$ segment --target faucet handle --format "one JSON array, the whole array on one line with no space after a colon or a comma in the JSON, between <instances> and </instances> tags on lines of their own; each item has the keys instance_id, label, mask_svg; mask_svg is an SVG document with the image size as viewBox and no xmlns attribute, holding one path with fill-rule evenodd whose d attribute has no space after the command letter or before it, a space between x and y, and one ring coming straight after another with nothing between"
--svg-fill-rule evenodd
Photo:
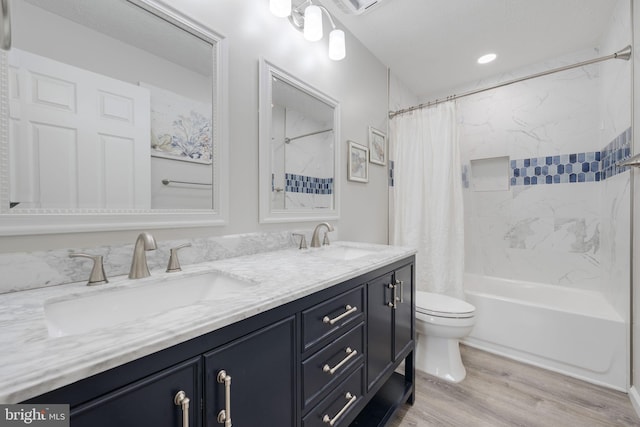
<instances>
[{"instance_id":1,"label":"faucet handle","mask_svg":"<svg viewBox=\"0 0 640 427\"><path fill-rule=\"evenodd\" d=\"M324 233L324 236L322 245L330 245L330 242L328 236L328 231Z\"/></svg>"},{"instance_id":2,"label":"faucet handle","mask_svg":"<svg viewBox=\"0 0 640 427\"><path fill-rule=\"evenodd\" d=\"M170 249L170 256L166 272L178 272L182 270L180 264L178 256L178 250L186 247L190 247L193 245L190 243L186 243Z\"/></svg>"},{"instance_id":3,"label":"faucet handle","mask_svg":"<svg viewBox=\"0 0 640 427\"><path fill-rule=\"evenodd\" d=\"M292 236L296 236L301 237L299 248L300 249L306 249L308 248L305 235L300 233L292 233Z\"/></svg>"},{"instance_id":4,"label":"faucet handle","mask_svg":"<svg viewBox=\"0 0 640 427\"><path fill-rule=\"evenodd\" d=\"M108 280L105 273L103 263L103 255L92 255L84 253L70 253L69 256L71 258L81 257L82 258L88 258L93 260L93 266L87 284L89 286L101 284L108 283Z\"/></svg>"}]
</instances>

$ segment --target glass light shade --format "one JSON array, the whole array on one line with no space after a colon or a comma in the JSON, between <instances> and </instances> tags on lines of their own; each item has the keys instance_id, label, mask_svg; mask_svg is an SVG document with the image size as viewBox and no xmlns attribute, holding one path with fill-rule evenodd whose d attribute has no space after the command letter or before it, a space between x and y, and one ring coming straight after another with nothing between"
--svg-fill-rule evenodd
<instances>
[{"instance_id":1,"label":"glass light shade","mask_svg":"<svg viewBox=\"0 0 640 427\"><path fill-rule=\"evenodd\" d=\"M317 41L323 38L322 18L322 11L319 6L311 5L305 9L304 16L304 36L306 40L311 41Z\"/></svg>"},{"instance_id":2,"label":"glass light shade","mask_svg":"<svg viewBox=\"0 0 640 427\"><path fill-rule=\"evenodd\" d=\"M343 31L338 29L334 29L329 36L329 58L336 61L344 59L346 55L345 40L345 35Z\"/></svg>"},{"instance_id":3,"label":"glass light shade","mask_svg":"<svg viewBox=\"0 0 640 427\"><path fill-rule=\"evenodd\" d=\"M278 17L286 17L290 15L292 7L291 0L270 0L270 10L272 14Z\"/></svg>"}]
</instances>

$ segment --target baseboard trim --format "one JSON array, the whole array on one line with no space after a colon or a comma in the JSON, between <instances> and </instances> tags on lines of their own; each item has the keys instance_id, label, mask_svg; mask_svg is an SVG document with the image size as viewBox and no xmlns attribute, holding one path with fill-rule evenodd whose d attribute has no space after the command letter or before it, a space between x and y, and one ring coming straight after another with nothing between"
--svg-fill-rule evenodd
<instances>
[{"instance_id":1,"label":"baseboard trim","mask_svg":"<svg viewBox=\"0 0 640 427\"><path fill-rule=\"evenodd\" d=\"M637 415L640 417L640 394L635 386L632 386L629 390L628 394L633 407Z\"/></svg>"}]
</instances>

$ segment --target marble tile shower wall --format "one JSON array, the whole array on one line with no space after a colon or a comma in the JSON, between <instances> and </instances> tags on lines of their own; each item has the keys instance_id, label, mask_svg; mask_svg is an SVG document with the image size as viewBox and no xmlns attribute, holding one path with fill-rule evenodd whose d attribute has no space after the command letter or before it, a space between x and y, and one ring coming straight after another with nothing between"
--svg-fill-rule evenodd
<instances>
[{"instance_id":1,"label":"marble tile shower wall","mask_svg":"<svg viewBox=\"0 0 640 427\"><path fill-rule=\"evenodd\" d=\"M510 182L511 186L520 185L564 184L569 183L596 182L603 181L627 170L628 168L619 165L631 156L631 128L628 128L618 136L600 151L557 155L519 159L511 159L510 164L511 171ZM463 174L463 182L466 182L466 176Z\"/></svg>"},{"instance_id":2,"label":"marble tile shower wall","mask_svg":"<svg viewBox=\"0 0 640 427\"><path fill-rule=\"evenodd\" d=\"M0 285L0 293L12 292L87 280L91 266L89 261L67 256L72 252L84 252L97 255L103 255L106 274L110 277L127 274L129 270L133 251L132 245L107 246L91 248L76 248L36 252L0 254L0 269L3 275ZM282 232L254 233L191 239L192 247L181 249L180 259L183 266L233 257L296 247L296 243L291 235L291 230ZM158 241L158 250L146 252L150 270L165 271L170 249L187 241Z\"/></svg>"},{"instance_id":3,"label":"marble tile shower wall","mask_svg":"<svg viewBox=\"0 0 640 427\"><path fill-rule=\"evenodd\" d=\"M628 69L627 63L611 61L602 65L574 69L464 99L458 103L461 161L467 166L471 159L510 156L509 175L510 191L473 191L467 186L464 192L465 212L465 271L470 273L602 292L616 304L617 286L629 282L619 275L628 270L628 250L623 246L628 243L628 214L629 174L619 167L619 162L630 154L631 132L629 128L628 79L618 74L622 67ZM517 74L501 75L497 80L502 81L593 58L599 52L583 51L523 70ZM621 90L605 90L611 82L618 82ZM473 178L463 165L462 179L469 181ZM622 298L616 307L623 314L625 305ZM611 44L625 46L623 40ZM478 87L486 86L488 82L480 82Z\"/></svg>"}]
</instances>

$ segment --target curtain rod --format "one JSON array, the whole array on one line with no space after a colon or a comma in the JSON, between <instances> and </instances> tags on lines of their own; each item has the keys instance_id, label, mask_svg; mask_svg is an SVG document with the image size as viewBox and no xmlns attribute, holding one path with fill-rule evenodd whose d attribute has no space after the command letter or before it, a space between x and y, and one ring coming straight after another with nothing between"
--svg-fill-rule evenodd
<instances>
[{"instance_id":1,"label":"curtain rod","mask_svg":"<svg viewBox=\"0 0 640 427\"><path fill-rule=\"evenodd\" d=\"M609 55L557 68L537 73L527 76L511 80L488 87L469 91L459 94L450 95L442 99L437 99L424 103L418 105L395 111L389 111L389 118L391 119L398 115L404 114L412 111L434 106L440 103L450 101L472 95L502 87L527 80L579 67L612 59L618 59L629 60L631 56L632 48L630 44L621 50Z\"/></svg>"}]
</instances>

